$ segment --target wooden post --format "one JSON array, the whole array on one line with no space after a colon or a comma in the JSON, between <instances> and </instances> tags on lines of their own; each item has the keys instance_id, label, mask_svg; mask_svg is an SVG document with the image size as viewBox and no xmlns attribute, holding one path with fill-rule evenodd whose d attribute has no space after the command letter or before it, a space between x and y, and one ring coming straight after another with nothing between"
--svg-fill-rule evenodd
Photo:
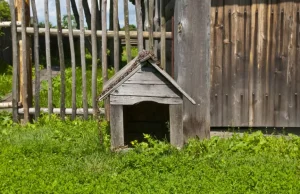
<instances>
[{"instance_id":1,"label":"wooden post","mask_svg":"<svg viewBox=\"0 0 300 194\"><path fill-rule=\"evenodd\" d=\"M114 38L114 66L115 72L118 72L120 67L119 68L120 62L119 57L120 53L119 48L119 35L118 30L119 32L118 17L118 0L113 0L113 20Z\"/></svg>"},{"instance_id":2,"label":"wooden post","mask_svg":"<svg viewBox=\"0 0 300 194\"><path fill-rule=\"evenodd\" d=\"M40 75L39 64L40 66L39 59L39 44L38 25L38 19L36 5L35 0L31 0L33 16L34 34L34 53L35 61L34 59L35 67L35 111L36 109L35 116L35 120L37 120L40 115Z\"/></svg>"},{"instance_id":3,"label":"wooden post","mask_svg":"<svg viewBox=\"0 0 300 194\"><path fill-rule=\"evenodd\" d=\"M178 76L175 75L180 86L196 101L196 105L192 105L187 99L184 99L183 125L185 140L189 138L197 136L200 138L210 138L210 51L210 15L211 1L207 0L205 1L175 1L175 23L176 25L174 35L175 65L178 70Z\"/></svg>"},{"instance_id":4,"label":"wooden post","mask_svg":"<svg viewBox=\"0 0 300 194\"><path fill-rule=\"evenodd\" d=\"M66 4L68 17L68 22L69 36L70 48L71 56L72 74L72 119L74 120L76 116L76 66L75 51L73 33L73 29L71 19L71 4L70 0L66 0Z\"/></svg>"},{"instance_id":5,"label":"wooden post","mask_svg":"<svg viewBox=\"0 0 300 194\"><path fill-rule=\"evenodd\" d=\"M123 106L121 105L111 105L110 112L110 119L111 137L111 149L114 149L124 145L124 130L123 111Z\"/></svg>"},{"instance_id":6,"label":"wooden post","mask_svg":"<svg viewBox=\"0 0 300 194\"><path fill-rule=\"evenodd\" d=\"M182 148L183 144L183 139L184 141L183 134L183 105L181 104L179 105L169 105L170 119L170 143L174 146L178 148Z\"/></svg>"},{"instance_id":7,"label":"wooden post","mask_svg":"<svg viewBox=\"0 0 300 194\"><path fill-rule=\"evenodd\" d=\"M130 39L129 22L128 0L124 0L124 16L125 30L125 34L126 46L127 62L128 64L131 60L131 50Z\"/></svg>"},{"instance_id":8,"label":"wooden post","mask_svg":"<svg viewBox=\"0 0 300 194\"><path fill-rule=\"evenodd\" d=\"M62 34L61 16L60 1L58 0L56 0L56 6L57 24L57 30L58 34L57 36L58 44L59 56L60 62L61 86L60 90L61 94L61 102L60 100L61 107L60 105L61 111L61 115L60 115L63 120L65 119L65 97L66 93L65 84L65 65L64 52Z\"/></svg>"},{"instance_id":9,"label":"wooden post","mask_svg":"<svg viewBox=\"0 0 300 194\"><path fill-rule=\"evenodd\" d=\"M165 8L164 10L165 4L165 0L160 0L160 9L161 29L161 54L160 52L161 58L161 65L164 70L166 69L166 27L165 12Z\"/></svg>"},{"instance_id":10,"label":"wooden post","mask_svg":"<svg viewBox=\"0 0 300 194\"><path fill-rule=\"evenodd\" d=\"M13 83L12 92L13 118L14 122L18 122L19 121L18 112L19 92L18 88L19 84L19 64L18 51L17 34L16 19L15 4L14 0L10 0L10 5L11 19L11 23L12 43L12 48L13 54L12 52L13 64Z\"/></svg>"},{"instance_id":11,"label":"wooden post","mask_svg":"<svg viewBox=\"0 0 300 194\"><path fill-rule=\"evenodd\" d=\"M81 58L82 76L82 93L83 99L82 97L84 112L84 119L88 120L88 108L87 97L86 78L86 69L85 50L85 41L84 30L85 32L84 24L83 5L83 0L79 0L79 9L80 27L80 50Z\"/></svg>"},{"instance_id":12,"label":"wooden post","mask_svg":"<svg viewBox=\"0 0 300 194\"><path fill-rule=\"evenodd\" d=\"M143 30L142 13L141 4L141 0L135 0L136 17L137 24L138 40L138 50L141 51L143 50L143 33L142 35Z\"/></svg>"},{"instance_id":13,"label":"wooden post","mask_svg":"<svg viewBox=\"0 0 300 194\"><path fill-rule=\"evenodd\" d=\"M96 101L97 93L97 50L97 42L96 31L97 25L96 21L97 13L97 9L96 11L97 5L96 7L97 2L94 0L92 0L91 3L91 30L92 34L91 38L92 42L92 104L94 112L94 118L97 118L97 99Z\"/></svg>"},{"instance_id":14,"label":"wooden post","mask_svg":"<svg viewBox=\"0 0 300 194\"><path fill-rule=\"evenodd\" d=\"M107 82L108 78L107 67L107 0L102 0L102 8L101 6L102 14L102 73L103 85ZM109 99L105 100L105 115L107 120L109 120L109 107L110 109L109 103Z\"/></svg>"},{"instance_id":15,"label":"wooden post","mask_svg":"<svg viewBox=\"0 0 300 194\"><path fill-rule=\"evenodd\" d=\"M154 4L154 0L149 0L149 8L148 12L149 16L149 30L148 28L149 34L149 50L153 51L154 47L153 49L154 44L153 39L153 20Z\"/></svg>"},{"instance_id":16,"label":"wooden post","mask_svg":"<svg viewBox=\"0 0 300 194\"><path fill-rule=\"evenodd\" d=\"M15 6L17 14L17 21L22 21L22 41L20 37L19 40L19 65L20 77L19 81L20 91L20 101L21 101L25 111L24 117L24 121L25 123L29 121L30 117L27 109L32 106L32 74L31 70L30 47L30 37L28 36L27 35L25 30L28 25L29 27L30 19L30 4L29 0L15 0Z\"/></svg>"},{"instance_id":17,"label":"wooden post","mask_svg":"<svg viewBox=\"0 0 300 194\"><path fill-rule=\"evenodd\" d=\"M45 17L45 34L46 52L46 58L47 68L48 86L48 104L49 114L52 114L53 112L53 105L52 101L53 97L52 82L52 78L51 61L50 42L50 32L49 19L49 15L48 0L46 0L44 1Z\"/></svg>"}]
</instances>

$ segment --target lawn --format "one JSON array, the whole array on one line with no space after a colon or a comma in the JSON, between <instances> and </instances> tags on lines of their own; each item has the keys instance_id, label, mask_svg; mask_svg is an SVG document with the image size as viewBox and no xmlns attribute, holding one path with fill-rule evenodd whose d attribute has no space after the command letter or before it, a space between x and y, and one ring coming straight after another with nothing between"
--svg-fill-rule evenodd
<instances>
[{"instance_id":1,"label":"lawn","mask_svg":"<svg viewBox=\"0 0 300 194\"><path fill-rule=\"evenodd\" d=\"M0 118L0 193L40 193L44 192L53 193L300 193L300 138L295 136L284 137L264 136L259 132L250 135L246 134L243 137L236 135L228 139L222 139L215 137L210 140L202 141L192 139L181 151L177 150L165 142L159 142L146 135L144 143L134 143L135 149L126 153L110 153L109 148L109 131L106 122L102 122L101 129L104 134L104 145L100 145L98 125L96 121L68 120L64 122L57 117L44 116L36 123L24 126L14 125L10 122L10 115L2 114Z\"/></svg>"}]
</instances>

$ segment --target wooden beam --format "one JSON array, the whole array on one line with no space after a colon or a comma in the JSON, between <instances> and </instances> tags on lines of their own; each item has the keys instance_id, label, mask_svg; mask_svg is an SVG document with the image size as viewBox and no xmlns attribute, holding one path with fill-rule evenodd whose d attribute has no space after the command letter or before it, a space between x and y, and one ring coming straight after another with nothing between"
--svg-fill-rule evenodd
<instances>
[{"instance_id":1,"label":"wooden beam","mask_svg":"<svg viewBox=\"0 0 300 194\"><path fill-rule=\"evenodd\" d=\"M165 8L165 0L160 0L160 5L161 9L160 10L160 14L161 36L161 43L160 41L161 47L161 51L160 55L161 59L161 65L164 70L166 70L166 26L165 11L164 6Z\"/></svg>"},{"instance_id":2,"label":"wooden beam","mask_svg":"<svg viewBox=\"0 0 300 194\"><path fill-rule=\"evenodd\" d=\"M142 36L143 28L142 15L141 0L135 0L135 4L136 14L137 27L138 33L137 32L138 38L138 50L141 51L142 51L144 47L143 44L143 34ZM130 35L131 35L134 33L132 32Z\"/></svg>"},{"instance_id":3,"label":"wooden beam","mask_svg":"<svg viewBox=\"0 0 300 194\"><path fill-rule=\"evenodd\" d=\"M149 39L149 32L145 31L140 31L143 33L139 34L138 35L138 31L130 31L130 38L133 39L138 39L138 36L141 36L142 38ZM34 34L34 28L30 27L27 27L26 29L26 33L30 35L33 34ZM112 31L106 31L106 37L109 38L114 38L114 32ZM161 35L161 33L159 32L153 32L153 38L156 39L160 39ZM79 37L80 35L80 30L73 29L73 36L75 37ZM51 36L57 36L57 29L53 28L49 32ZM126 37L125 35L125 31L119 31L119 37L120 39L124 39ZM91 30L85 30L84 34L86 38L87 37L90 37L92 33ZM45 35L46 31L46 29L44 28L39 28L39 35ZM67 29L63 29L62 31L62 35L65 36L69 36L69 30ZM104 32L100 30L99 29L96 33L97 37L103 37L103 34ZM166 39L172 39L172 33L170 32L166 32ZM19 26L17 29L17 32L21 33L21 29Z\"/></svg>"},{"instance_id":4,"label":"wooden beam","mask_svg":"<svg viewBox=\"0 0 300 194\"><path fill-rule=\"evenodd\" d=\"M121 105L111 105L110 110L110 121L111 139L111 149L113 150L119 147L124 146L124 130L123 111L123 106Z\"/></svg>"},{"instance_id":5,"label":"wooden beam","mask_svg":"<svg viewBox=\"0 0 300 194\"><path fill-rule=\"evenodd\" d=\"M210 70L210 16L211 0L205 1L176 1L175 3L177 8L175 11L174 21L176 25L174 33L175 65L178 71L178 75L175 77L182 89L192 97L196 101L196 105L191 104L185 97L184 102L183 124L185 139L198 136L201 139L210 137Z\"/></svg>"},{"instance_id":6,"label":"wooden beam","mask_svg":"<svg viewBox=\"0 0 300 194\"><path fill-rule=\"evenodd\" d=\"M129 17L128 4L128 0L124 0L124 15L125 31L125 36L126 46L127 62L128 63L130 62L132 58L131 57L131 50L130 39L129 22Z\"/></svg>"},{"instance_id":7,"label":"wooden beam","mask_svg":"<svg viewBox=\"0 0 300 194\"><path fill-rule=\"evenodd\" d=\"M68 115L72 115L73 113L73 109L71 108L66 108L65 110L65 114ZM76 109L76 114L78 115L82 115L84 114L84 110L83 108L80 108ZM61 112L60 108L53 108L55 109L51 110L53 114L60 114ZM45 113L49 113L49 109L47 108L42 108L41 107L40 112ZM35 114L36 111L35 108L29 108L29 114ZM19 114L24 114L24 110L23 108L19 108L18 111ZM99 109L100 115L104 115L105 110L103 109ZM93 109L88 109L88 114L91 115L93 114Z\"/></svg>"},{"instance_id":8,"label":"wooden beam","mask_svg":"<svg viewBox=\"0 0 300 194\"><path fill-rule=\"evenodd\" d=\"M118 9L118 0L113 0L113 20L114 38L114 68L116 72L118 72L120 67L119 68L120 63L119 54L120 56L119 43L120 42L119 35L118 31L119 29Z\"/></svg>"},{"instance_id":9,"label":"wooden beam","mask_svg":"<svg viewBox=\"0 0 300 194\"><path fill-rule=\"evenodd\" d=\"M3 21L5 22L0 22L0 27L12 27L10 26L14 25L12 21ZM21 24L21 21L16 21L15 24L17 26L21 26L22 22ZM12 4L13 6L15 5L13 4ZM11 0L10 3L11 5Z\"/></svg>"}]
</instances>

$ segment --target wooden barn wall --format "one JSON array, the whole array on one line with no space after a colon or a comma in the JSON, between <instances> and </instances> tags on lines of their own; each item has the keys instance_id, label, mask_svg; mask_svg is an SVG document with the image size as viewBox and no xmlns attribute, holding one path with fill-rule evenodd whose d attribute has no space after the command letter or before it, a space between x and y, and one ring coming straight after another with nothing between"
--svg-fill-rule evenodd
<instances>
[{"instance_id":1,"label":"wooden barn wall","mask_svg":"<svg viewBox=\"0 0 300 194\"><path fill-rule=\"evenodd\" d=\"M300 5L300 0L289 1L285 0L212 0L211 17L211 81L212 85L211 92L211 116L212 126L217 127L231 126L278 127L300 127L300 17L299 13Z\"/></svg>"}]
</instances>

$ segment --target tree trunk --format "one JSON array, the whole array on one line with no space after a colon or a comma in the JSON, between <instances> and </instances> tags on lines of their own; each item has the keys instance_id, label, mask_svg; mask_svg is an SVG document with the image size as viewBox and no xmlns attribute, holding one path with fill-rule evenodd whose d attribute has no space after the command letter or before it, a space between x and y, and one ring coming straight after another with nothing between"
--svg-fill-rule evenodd
<instances>
[{"instance_id":1,"label":"tree trunk","mask_svg":"<svg viewBox=\"0 0 300 194\"><path fill-rule=\"evenodd\" d=\"M210 138L210 51L210 13L211 1L207 0L205 1L176 1L175 6L175 24L176 24L174 32L175 56L175 78L181 87L195 100L197 104L193 105L186 99L184 99L184 108L183 119L185 141L189 138L197 136L200 138Z\"/></svg>"}]
</instances>

